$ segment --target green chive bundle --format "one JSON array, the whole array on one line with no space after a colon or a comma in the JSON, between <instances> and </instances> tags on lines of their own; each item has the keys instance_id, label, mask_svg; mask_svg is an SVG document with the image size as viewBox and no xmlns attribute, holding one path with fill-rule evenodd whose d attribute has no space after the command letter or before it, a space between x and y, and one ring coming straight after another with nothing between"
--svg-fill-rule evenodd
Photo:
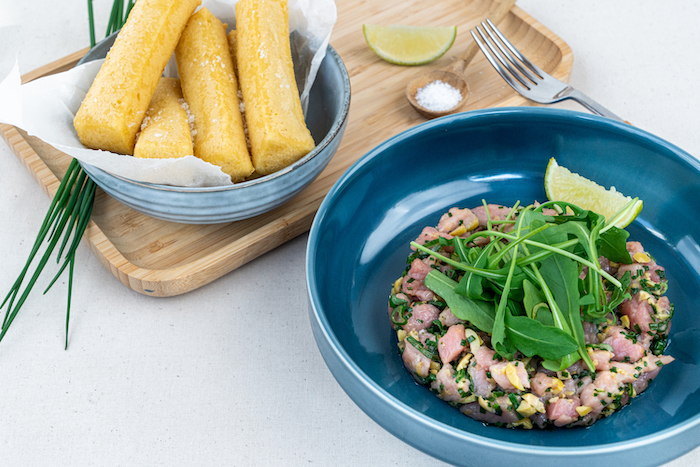
<instances>
[{"instance_id":1,"label":"green chive bundle","mask_svg":"<svg viewBox=\"0 0 700 467\"><path fill-rule=\"evenodd\" d=\"M68 344L68 331L75 259L75 253L88 224L94 203L96 185L83 170L77 160L73 159L51 203L24 267L0 306L0 310L7 304L7 308L0 329L0 341L2 340L34 286L55 249L61 242L55 259L61 266L44 293L48 291L67 268L69 276L66 317L65 348ZM106 33L106 37L122 28L136 0L128 0L125 5L124 0L114 0ZM92 0L88 0L89 31L91 48L96 46L93 7ZM46 242L44 251L29 281L22 287L32 264Z\"/></svg>"},{"instance_id":2,"label":"green chive bundle","mask_svg":"<svg viewBox=\"0 0 700 467\"><path fill-rule=\"evenodd\" d=\"M135 3L135 0L128 0L125 5L124 0L114 0L105 36L106 37L122 28L129 14ZM88 0L88 9L90 18L91 30L91 34L94 35L94 20L92 14L92 0ZM93 37L91 35L91 47L95 45Z\"/></svg>"},{"instance_id":3,"label":"green chive bundle","mask_svg":"<svg viewBox=\"0 0 700 467\"><path fill-rule=\"evenodd\" d=\"M77 161L73 159L54 197L23 269L0 306L0 309L7 304L7 309L0 330L0 341L2 340L28 296L56 247L61 242L56 258L58 264L63 257L63 263L44 293L48 291L68 266L69 272L68 299L67 307L65 347L67 345L75 254L81 238L88 224L93 207L96 185L84 172ZM46 240L46 248L33 274L24 288L22 286L30 267Z\"/></svg>"}]
</instances>

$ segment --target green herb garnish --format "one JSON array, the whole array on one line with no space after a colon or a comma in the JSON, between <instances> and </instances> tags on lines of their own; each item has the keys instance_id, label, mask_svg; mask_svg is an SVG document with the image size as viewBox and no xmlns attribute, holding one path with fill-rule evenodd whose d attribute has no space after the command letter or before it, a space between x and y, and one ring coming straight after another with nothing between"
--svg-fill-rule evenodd
<instances>
[{"instance_id":1,"label":"green herb garnish","mask_svg":"<svg viewBox=\"0 0 700 467\"><path fill-rule=\"evenodd\" d=\"M629 273L619 280L602 269L598 261L601 254L616 262L632 263L626 248L627 231L606 224L604 217L571 204L562 202L549 202L537 207L531 206L511 210L507 219L515 224L510 233L501 232L502 225L488 222L486 229L472 234L467 239L455 238L448 242L455 252L450 259L428 247L412 243L417 250L453 267L458 274L455 280L434 269L426 276L424 284L443 299L457 318L468 321L477 328L492 335L491 341L498 357L512 360L517 350L528 357L539 356L548 370L561 371L581 359L592 372L595 368L587 352L584 338L583 321L597 322L628 297ZM482 247L473 246L473 241L480 237L489 238L489 243ZM549 216L542 214L545 207L553 208L564 215ZM629 210L634 206L629 204L622 209ZM611 293L609 302L605 292Z\"/></svg>"}]
</instances>

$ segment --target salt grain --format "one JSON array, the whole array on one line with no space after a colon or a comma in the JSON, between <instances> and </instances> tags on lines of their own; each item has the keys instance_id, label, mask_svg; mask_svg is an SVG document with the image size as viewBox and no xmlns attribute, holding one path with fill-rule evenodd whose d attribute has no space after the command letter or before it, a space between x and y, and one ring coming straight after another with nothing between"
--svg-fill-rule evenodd
<instances>
[{"instance_id":1,"label":"salt grain","mask_svg":"<svg viewBox=\"0 0 700 467\"><path fill-rule=\"evenodd\" d=\"M461 91L440 80L436 80L418 89L416 93L416 100L421 107L431 111L447 111L457 106L462 99Z\"/></svg>"},{"instance_id":2,"label":"salt grain","mask_svg":"<svg viewBox=\"0 0 700 467\"><path fill-rule=\"evenodd\" d=\"M143 119L140 129L140 131L146 130L144 129L149 125L150 121L150 117L148 116L147 116Z\"/></svg>"},{"instance_id":3,"label":"salt grain","mask_svg":"<svg viewBox=\"0 0 700 467\"><path fill-rule=\"evenodd\" d=\"M184 109L187 115L188 122L190 129L191 137L193 140L197 132L194 124L195 120L195 116L190 111L189 106L184 99L179 99L178 101L183 109Z\"/></svg>"}]
</instances>

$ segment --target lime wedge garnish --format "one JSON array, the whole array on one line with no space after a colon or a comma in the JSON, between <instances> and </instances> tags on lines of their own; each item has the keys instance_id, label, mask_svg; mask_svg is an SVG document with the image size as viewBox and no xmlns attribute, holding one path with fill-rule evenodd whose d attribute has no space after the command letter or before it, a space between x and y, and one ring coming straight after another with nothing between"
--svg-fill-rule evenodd
<instances>
[{"instance_id":1,"label":"lime wedge garnish","mask_svg":"<svg viewBox=\"0 0 700 467\"><path fill-rule=\"evenodd\" d=\"M371 50L383 59L391 63L401 65L419 65L431 62L444 54L452 45L455 39L457 31L457 27L426 27L393 25L391 26L363 25L363 31L365 39Z\"/></svg>"},{"instance_id":2,"label":"lime wedge garnish","mask_svg":"<svg viewBox=\"0 0 700 467\"><path fill-rule=\"evenodd\" d=\"M554 158L551 158L546 169L545 180L545 190L548 198L552 200L569 202L583 208L605 216L606 221L610 221L614 215L634 199L617 191L614 186L607 189L559 165ZM613 220L615 227L623 228L630 224L637 216L641 212L643 204L641 200L636 200L632 208L627 210L624 215Z\"/></svg>"}]
</instances>

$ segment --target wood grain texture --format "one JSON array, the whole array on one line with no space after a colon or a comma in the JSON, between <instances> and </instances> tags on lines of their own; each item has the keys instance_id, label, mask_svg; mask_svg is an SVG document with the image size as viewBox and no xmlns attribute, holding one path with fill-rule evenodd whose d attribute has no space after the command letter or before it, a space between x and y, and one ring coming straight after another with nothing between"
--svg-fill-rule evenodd
<instances>
[{"instance_id":1,"label":"wood grain texture","mask_svg":"<svg viewBox=\"0 0 700 467\"><path fill-rule=\"evenodd\" d=\"M154 219L126 207L99 190L85 239L100 261L127 287L150 296L166 297L186 293L210 282L254 259L308 230L318 207L331 186L352 163L382 141L427 120L412 109L405 97L406 84L419 70L443 67L462 56L472 40L469 30L496 8L494 0L443 0L432 8L425 9L426 3L415 0L401 1L337 0L338 20L330 42L343 59L351 79L352 97L348 126L338 152L318 179L289 202L268 213L247 220L217 225L185 225ZM423 67L401 67L384 62L371 52L363 39L362 23L446 26L458 25L458 36L451 50L437 61ZM499 29L526 55L541 68L561 80L568 81L574 57L568 45L516 6L499 25ZM53 197L71 157L9 125L0 125L0 134L45 192ZM470 88L470 98L463 110L531 104L504 83L480 53L466 70ZM85 49L24 75L23 82L68 69L85 53Z\"/></svg>"}]
</instances>

